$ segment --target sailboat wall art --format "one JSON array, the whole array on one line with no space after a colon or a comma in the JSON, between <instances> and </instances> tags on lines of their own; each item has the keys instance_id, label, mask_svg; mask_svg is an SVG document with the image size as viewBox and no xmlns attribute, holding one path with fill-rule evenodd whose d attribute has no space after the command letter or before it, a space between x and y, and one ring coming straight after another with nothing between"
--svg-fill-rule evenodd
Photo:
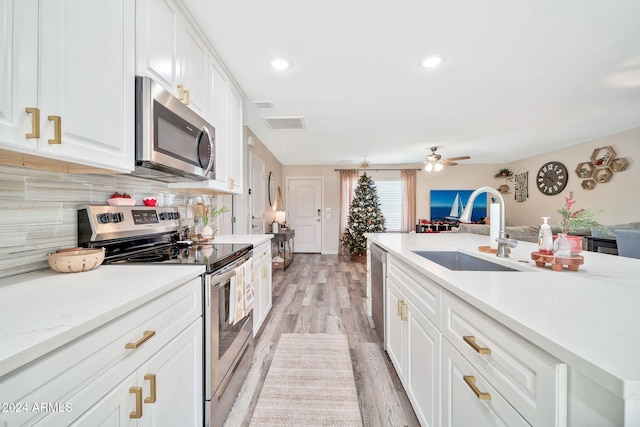
<instances>
[{"instance_id":1,"label":"sailboat wall art","mask_svg":"<svg viewBox=\"0 0 640 427\"><path fill-rule=\"evenodd\" d=\"M473 190L430 190L430 221L457 221ZM481 195L475 200L471 218L474 223L488 216L487 209L487 202L486 198Z\"/></svg>"}]
</instances>

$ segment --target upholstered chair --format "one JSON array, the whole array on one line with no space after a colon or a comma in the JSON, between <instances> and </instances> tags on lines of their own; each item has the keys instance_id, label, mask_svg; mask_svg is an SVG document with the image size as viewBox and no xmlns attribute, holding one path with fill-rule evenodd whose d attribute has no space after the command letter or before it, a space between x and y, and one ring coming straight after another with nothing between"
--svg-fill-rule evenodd
<instances>
[{"instance_id":1,"label":"upholstered chair","mask_svg":"<svg viewBox=\"0 0 640 427\"><path fill-rule=\"evenodd\" d=\"M616 238L618 251L618 255L621 256L636 258L640 259L640 230L618 229L620 230L616 230Z\"/></svg>"}]
</instances>

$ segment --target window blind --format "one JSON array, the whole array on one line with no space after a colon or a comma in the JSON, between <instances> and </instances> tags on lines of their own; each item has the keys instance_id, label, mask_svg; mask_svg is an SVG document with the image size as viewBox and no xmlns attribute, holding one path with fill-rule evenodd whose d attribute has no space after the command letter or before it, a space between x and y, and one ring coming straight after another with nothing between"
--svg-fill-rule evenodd
<instances>
[{"instance_id":1,"label":"window blind","mask_svg":"<svg viewBox=\"0 0 640 427\"><path fill-rule=\"evenodd\" d=\"M388 232L397 232L401 231L402 217L402 199L403 197L402 184L400 179L388 178L379 178L374 181L376 186L381 210L385 218L385 224Z\"/></svg>"}]
</instances>

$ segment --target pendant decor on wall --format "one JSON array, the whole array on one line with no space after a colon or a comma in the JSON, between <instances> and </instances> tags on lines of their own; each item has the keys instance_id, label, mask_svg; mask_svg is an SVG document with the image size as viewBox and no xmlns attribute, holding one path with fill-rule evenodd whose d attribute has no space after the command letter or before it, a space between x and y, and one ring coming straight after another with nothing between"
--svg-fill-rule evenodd
<instances>
[{"instance_id":1,"label":"pendant decor on wall","mask_svg":"<svg viewBox=\"0 0 640 427\"><path fill-rule=\"evenodd\" d=\"M528 197L528 171L522 167L514 176L515 186L515 194L514 199L515 197L516 202L520 203L525 202Z\"/></svg>"},{"instance_id":2,"label":"pendant decor on wall","mask_svg":"<svg viewBox=\"0 0 640 427\"><path fill-rule=\"evenodd\" d=\"M578 177L583 179L581 185L584 190L592 190L596 185L596 183L607 183L612 177L614 172L620 172L626 170L628 163L627 159L622 157L616 157L616 153L610 145L605 147L597 148L592 153L590 161L579 163L575 171Z\"/></svg>"}]
</instances>

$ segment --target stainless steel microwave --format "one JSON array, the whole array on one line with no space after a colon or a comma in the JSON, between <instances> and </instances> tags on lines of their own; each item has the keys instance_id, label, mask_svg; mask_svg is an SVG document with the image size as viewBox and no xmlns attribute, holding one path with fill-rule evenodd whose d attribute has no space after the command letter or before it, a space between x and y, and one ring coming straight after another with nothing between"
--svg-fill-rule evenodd
<instances>
[{"instance_id":1,"label":"stainless steel microwave","mask_svg":"<svg viewBox=\"0 0 640 427\"><path fill-rule=\"evenodd\" d=\"M135 82L136 87L135 112L135 138L136 166L134 174L168 182L177 181L180 177L196 180L215 179L215 130L213 126L150 78L137 76Z\"/></svg>"}]
</instances>

